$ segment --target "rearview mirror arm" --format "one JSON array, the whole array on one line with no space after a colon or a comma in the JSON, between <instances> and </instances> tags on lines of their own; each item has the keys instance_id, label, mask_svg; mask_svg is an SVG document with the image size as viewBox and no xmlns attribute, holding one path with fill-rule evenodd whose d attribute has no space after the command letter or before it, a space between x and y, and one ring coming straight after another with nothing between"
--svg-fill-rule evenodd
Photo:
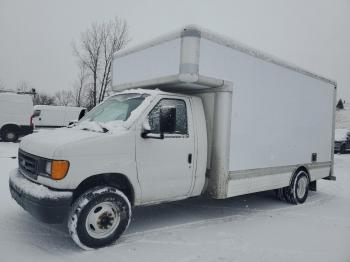
<instances>
[{"instance_id":1,"label":"rearview mirror arm","mask_svg":"<svg viewBox=\"0 0 350 262\"><path fill-rule=\"evenodd\" d=\"M141 133L141 137L145 139L149 138L158 139L164 139L164 134L162 133L158 134L160 135L152 133L148 130L145 130Z\"/></svg>"}]
</instances>

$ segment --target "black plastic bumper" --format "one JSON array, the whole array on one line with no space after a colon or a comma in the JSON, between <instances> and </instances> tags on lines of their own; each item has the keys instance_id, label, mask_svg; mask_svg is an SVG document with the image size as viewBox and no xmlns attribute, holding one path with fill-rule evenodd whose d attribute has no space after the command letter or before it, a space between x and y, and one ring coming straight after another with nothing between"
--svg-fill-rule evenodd
<instances>
[{"instance_id":1,"label":"black plastic bumper","mask_svg":"<svg viewBox=\"0 0 350 262\"><path fill-rule=\"evenodd\" d=\"M9 182L10 191L12 196L20 206L40 221L48 223L55 224L63 222L69 212L72 200L72 191L56 191L30 181L26 179L17 169L11 172Z\"/></svg>"}]
</instances>

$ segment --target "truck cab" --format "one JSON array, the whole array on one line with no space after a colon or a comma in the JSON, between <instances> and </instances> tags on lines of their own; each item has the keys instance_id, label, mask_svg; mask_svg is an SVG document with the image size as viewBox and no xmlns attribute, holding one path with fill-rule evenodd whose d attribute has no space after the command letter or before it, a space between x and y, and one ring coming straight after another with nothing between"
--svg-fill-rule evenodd
<instances>
[{"instance_id":1,"label":"truck cab","mask_svg":"<svg viewBox=\"0 0 350 262\"><path fill-rule=\"evenodd\" d=\"M78 199L86 199L85 194L95 188L110 186L119 191L122 199L127 199L124 208L130 209L132 205L142 205L182 199L201 194L204 187L207 155L207 138L203 105L200 98L191 96L158 91L137 89L115 94L93 109L74 125L52 131L39 132L23 139L19 149L19 168L10 176L10 186L12 195L24 208L40 220L50 223L59 223L64 220L73 203ZM92 228L98 229L97 220L88 227L94 236L100 237ZM101 215L107 213L114 217L113 209L107 209ZM34 199L31 192L38 194ZM45 190L38 189L45 185Z\"/></svg>"}]
</instances>

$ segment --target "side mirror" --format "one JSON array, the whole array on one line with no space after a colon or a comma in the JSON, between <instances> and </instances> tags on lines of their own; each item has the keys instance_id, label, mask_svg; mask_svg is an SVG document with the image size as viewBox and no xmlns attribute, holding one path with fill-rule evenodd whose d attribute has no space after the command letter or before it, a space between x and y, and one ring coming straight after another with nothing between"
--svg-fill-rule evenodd
<instances>
[{"instance_id":1,"label":"side mirror","mask_svg":"<svg viewBox=\"0 0 350 262\"><path fill-rule=\"evenodd\" d=\"M162 133L160 134L152 134L151 131L151 127L150 127L148 119L145 119L145 120L142 125L142 130L141 137L145 139L148 138L160 139L164 139L164 135Z\"/></svg>"},{"instance_id":2,"label":"side mirror","mask_svg":"<svg viewBox=\"0 0 350 262\"><path fill-rule=\"evenodd\" d=\"M71 126L76 124L77 122L78 124L78 120L73 120L69 122L68 126Z\"/></svg>"},{"instance_id":3,"label":"side mirror","mask_svg":"<svg viewBox=\"0 0 350 262\"><path fill-rule=\"evenodd\" d=\"M146 120L144 121L142 127L144 131L149 132L151 131L151 129L148 119L144 119Z\"/></svg>"},{"instance_id":4,"label":"side mirror","mask_svg":"<svg viewBox=\"0 0 350 262\"><path fill-rule=\"evenodd\" d=\"M174 133L176 128L176 107L170 106L162 106L160 110L160 132L161 134L168 133Z\"/></svg>"},{"instance_id":5,"label":"side mirror","mask_svg":"<svg viewBox=\"0 0 350 262\"><path fill-rule=\"evenodd\" d=\"M78 117L78 121L85 116L86 112L86 109L83 109L80 113Z\"/></svg>"}]
</instances>

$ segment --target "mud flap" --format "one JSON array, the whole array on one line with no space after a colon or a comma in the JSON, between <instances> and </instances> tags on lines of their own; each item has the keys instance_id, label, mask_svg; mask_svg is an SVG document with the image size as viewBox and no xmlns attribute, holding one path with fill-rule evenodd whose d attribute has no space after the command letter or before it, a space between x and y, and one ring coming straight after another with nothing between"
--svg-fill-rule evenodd
<instances>
[{"instance_id":1,"label":"mud flap","mask_svg":"<svg viewBox=\"0 0 350 262\"><path fill-rule=\"evenodd\" d=\"M309 190L312 191L317 191L317 181L313 181L309 183Z\"/></svg>"}]
</instances>

